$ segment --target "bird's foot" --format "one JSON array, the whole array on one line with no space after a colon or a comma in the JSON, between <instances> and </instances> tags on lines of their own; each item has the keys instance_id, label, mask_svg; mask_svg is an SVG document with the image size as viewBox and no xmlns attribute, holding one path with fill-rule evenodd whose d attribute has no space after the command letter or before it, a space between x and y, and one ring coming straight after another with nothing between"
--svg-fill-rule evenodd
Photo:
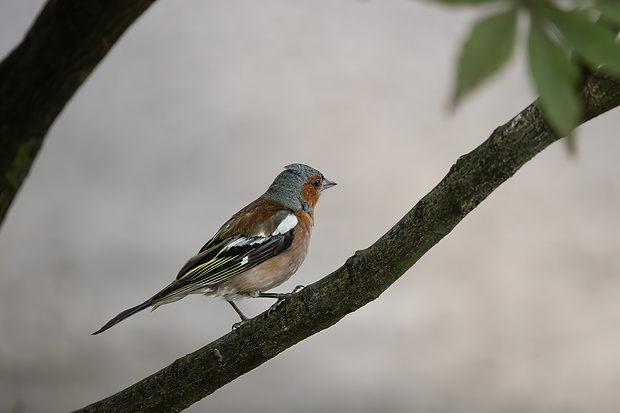
<instances>
[{"instance_id":1,"label":"bird's foot","mask_svg":"<svg viewBox=\"0 0 620 413\"><path fill-rule=\"evenodd\" d=\"M240 320L242 321L233 324L231 330L232 331L233 331L240 327L248 321L250 320L246 318L245 320Z\"/></svg>"},{"instance_id":2,"label":"bird's foot","mask_svg":"<svg viewBox=\"0 0 620 413\"><path fill-rule=\"evenodd\" d=\"M293 290L293 291L288 294L291 295L295 294L305 288L305 286L303 285L297 285Z\"/></svg>"},{"instance_id":3,"label":"bird's foot","mask_svg":"<svg viewBox=\"0 0 620 413\"><path fill-rule=\"evenodd\" d=\"M297 285L291 292L287 293L263 293L258 297L276 298L277 300L267 311L267 315L269 318L271 314L285 299L290 297L298 292L305 287L302 285Z\"/></svg>"},{"instance_id":4,"label":"bird's foot","mask_svg":"<svg viewBox=\"0 0 620 413\"><path fill-rule=\"evenodd\" d=\"M233 301L229 300L226 301L230 304L240 317L241 321L233 324L232 329L233 331L249 320L238 307Z\"/></svg>"}]
</instances>

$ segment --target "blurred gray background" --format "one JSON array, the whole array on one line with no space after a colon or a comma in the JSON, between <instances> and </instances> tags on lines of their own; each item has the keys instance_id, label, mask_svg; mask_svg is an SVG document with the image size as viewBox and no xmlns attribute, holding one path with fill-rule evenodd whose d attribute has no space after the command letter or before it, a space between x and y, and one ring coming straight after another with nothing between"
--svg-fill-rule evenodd
<instances>
[{"instance_id":1,"label":"blurred gray background","mask_svg":"<svg viewBox=\"0 0 620 413\"><path fill-rule=\"evenodd\" d=\"M316 281L382 235L446 174L451 165L534 99L521 57L451 113L447 110L455 60L464 36L478 14L467 8L449 9L421 1L283 0L159 1L127 32L73 98L53 127L0 232L0 411L61 412L81 407L115 393L228 332L238 316L222 300L192 296L152 313L142 312L98 337L89 335L111 317L151 296L174 278L179 268L236 211L262 193L285 164L296 162L311 164L339 184L320 200L311 250L305 265L280 291ZM578 157L571 158L563 144L554 144L500 188L379 299L192 406L190 412L329 412L620 412L620 113L617 109L579 128ZM6 55L26 31L43 2L32 0L3 0L0 4L0 52ZM256 315L271 305L269 300L245 300L239 305L249 314Z\"/></svg>"}]
</instances>

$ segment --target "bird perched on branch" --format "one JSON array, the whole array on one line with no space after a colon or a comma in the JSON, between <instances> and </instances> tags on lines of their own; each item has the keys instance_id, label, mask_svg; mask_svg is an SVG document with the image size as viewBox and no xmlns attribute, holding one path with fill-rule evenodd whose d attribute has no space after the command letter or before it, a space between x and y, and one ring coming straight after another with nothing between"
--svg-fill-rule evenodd
<instances>
[{"instance_id":1,"label":"bird perched on branch","mask_svg":"<svg viewBox=\"0 0 620 413\"><path fill-rule=\"evenodd\" d=\"M306 257L314 220L314 209L322 192L337 184L327 179L317 170L304 164L287 165L263 195L232 216L202 248L181 269L173 282L143 303L120 313L93 334L98 334L136 313L150 307L156 308L161 305L176 301L190 294L201 294L223 297L235 310L243 322L248 320L233 301L242 297L264 297L277 299L276 304L293 293L271 293L267 291L282 284L296 272Z\"/></svg>"}]
</instances>

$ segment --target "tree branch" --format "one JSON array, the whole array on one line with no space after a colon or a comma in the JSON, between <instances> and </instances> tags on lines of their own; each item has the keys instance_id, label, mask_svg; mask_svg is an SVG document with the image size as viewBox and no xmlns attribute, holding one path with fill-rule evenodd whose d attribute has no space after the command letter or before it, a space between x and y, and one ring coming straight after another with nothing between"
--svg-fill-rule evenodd
<instances>
[{"instance_id":1,"label":"tree branch","mask_svg":"<svg viewBox=\"0 0 620 413\"><path fill-rule=\"evenodd\" d=\"M50 0L44 7L21 43L0 64L0 94L2 101L0 108L0 222L2 222L11 203L26 177L50 126L74 93L122 34L155 0Z\"/></svg>"},{"instance_id":2,"label":"tree branch","mask_svg":"<svg viewBox=\"0 0 620 413\"><path fill-rule=\"evenodd\" d=\"M300 341L336 323L346 315L375 299L416 262L424 254L455 228L460 221L502 183L533 157L559 138L550 132L534 102L506 124L496 129L486 141L473 151L459 158L442 181L378 241L365 250L356 252L342 267L288 299L269 317L263 313L237 329L193 353L181 358L162 370L116 394L82 409L77 412L179 412L243 374L255 368ZM602 74L596 74L589 77L583 89L586 121L620 105L620 82Z\"/></svg>"}]
</instances>

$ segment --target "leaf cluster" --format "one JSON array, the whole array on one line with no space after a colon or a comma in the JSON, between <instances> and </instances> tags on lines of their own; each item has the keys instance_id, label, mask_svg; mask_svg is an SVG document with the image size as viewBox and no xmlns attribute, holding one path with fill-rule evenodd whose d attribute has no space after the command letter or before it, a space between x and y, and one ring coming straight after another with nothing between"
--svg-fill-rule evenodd
<instances>
[{"instance_id":1,"label":"leaf cluster","mask_svg":"<svg viewBox=\"0 0 620 413\"><path fill-rule=\"evenodd\" d=\"M474 24L460 52L452 101L456 105L477 86L496 72L508 62L512 54L519 27L519 18L525 19L528 24L526 44L531 77L539 97L538 102L550 126L561 136L567 135L581 122L583 104L578 93L585 74L594 71L602 71L620 79L620 44L617 40L617 34L620 27L620 0L567 1L553 0L434 0L441 3L481 5L492 10Z\"/></svg>"}]
</instances>

